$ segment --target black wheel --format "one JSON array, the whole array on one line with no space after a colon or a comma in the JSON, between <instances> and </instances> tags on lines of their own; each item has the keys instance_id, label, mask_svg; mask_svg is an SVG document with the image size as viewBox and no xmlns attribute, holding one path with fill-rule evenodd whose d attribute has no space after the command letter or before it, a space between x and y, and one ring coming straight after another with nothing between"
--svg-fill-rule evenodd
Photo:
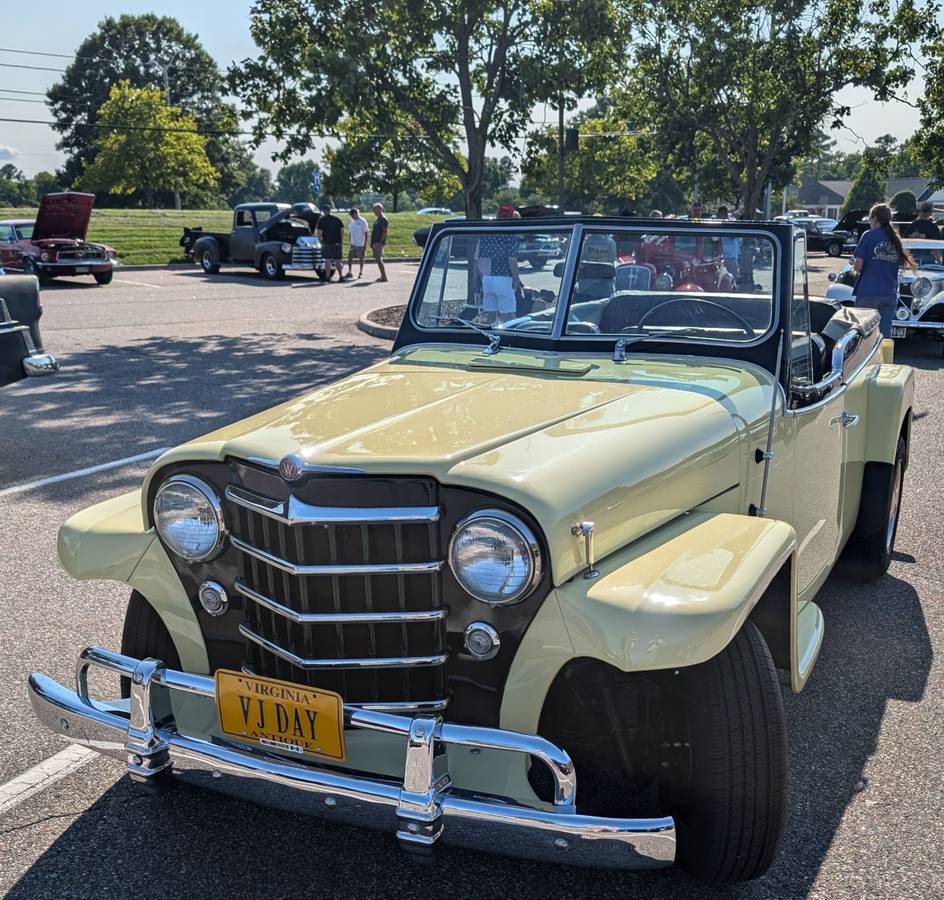
<instances>
[{"instance_id":1,"label":"black wheel","mask_svg":"<svg viewBox=\"0 0 944 900\"><path fill-rule=\"evenodd\" d=\"M322 268L316 270L317 275L320 282L326 282L329 277L326 269Z\"/></svg>"},{"instance_id":2,"label":"black wheel","mask_svg":"<svg viewBox=\"0 0 944 900\"><path fill-rule=\"evenodd\" d=\"M545 268L547 260L543 258L532 258L530 261L531 268L534 270L541 270Z\"/></svg>"},{"instance_id":3,"label":"black wheel","mask_svg":"<svg viewBox=\"0 0 944 900\"><path fill-rule=\"evenodd\" d=\"M200 265L203 271L207 274L215 274L220 271L220 267L214 255L210 249L206 248L201 251L199 259Z\"/></svg>"},{"instance_id":4,"label":"black wheel","mask_svg":"<svg viewBox=\"0 0 944 900\"><path fill-rule=\"evenodd\" d=\"M265 277L269 280L277 280L284 277L284 270L278 260L273 254L267 253L262 258L260 265L260 270Z\"/></svg>"},{"instance_id":5,"label":"black wheel","mask_svg":"<svg viewBox=\"0 0 944 900\"><path fill-rule=\"evenodd\" d=\"M890 564L897 532L905 467L905 440L899 436L894 464L868 462L865 466L859 512L855 527L843 553L839 569L841 574L850 580L865 582L877 580L885 574Z\"/></svg>"},{"instance_id":6,"label":"black wheel","mask_svg":"<svg viewBox=\"0 0 944 900\"><path fill-rule=\"evenodd\" d=\"M28 275L32 275L38 279L40 285L48 284L50 280L49 276L41 272L32 258L28 257L23 257L23 272Z\"/></svg>"},{"instance_id":7,"label":"black wheel","mask_svg":"<svg viewBox=\"0 0 944 900\"><path fill-rule=\"evenodd\" d=\"M93 276L96 282L100 285L106 285L111 283L113 279L113 269L105 272L95 273Z\"/></svg>"},{"instance_id":8,"label":"black wheel","mask_svg":"<svg viewBox=\"0 0 944 900\"><path fill-rule=\"evenodd\" d=\"M827 255L831 257L839 257L842 253L842 242L838 241L831 241L826 246L825 250Z\"/></svg>"},{"instance_id":9,"label":"black wheel","mask_svg":"<svg viewBox=\"0 0 944 900\"><path fill-rule=\"evenodd\" d=\"M132 591L123 626L121 646L121 653L139 659L150 657L161 660L170 668L180 669L179 656L169 633L160 618L151 605L142 594ZM130 680L123 677L121 681L121 697L130 697Z\"/></svg>"},{"instance_id":10,"label":"black wheel","mask_svg":"<svg viewBox=\"0 0 944 900\"><path fill-rule=\"evenodd\" d=\"M737 881L761 877L773 861L783 833L787 807L788 761L785 716L778 676L765 641L753 622L747 622L724 651L701 665L679 669L672 683L668 700L664 707L670 716L663 746L680 747L660 778L661 805L677 820L677 863L697 879L715 882Z\"/></svg>"}]
</instances>

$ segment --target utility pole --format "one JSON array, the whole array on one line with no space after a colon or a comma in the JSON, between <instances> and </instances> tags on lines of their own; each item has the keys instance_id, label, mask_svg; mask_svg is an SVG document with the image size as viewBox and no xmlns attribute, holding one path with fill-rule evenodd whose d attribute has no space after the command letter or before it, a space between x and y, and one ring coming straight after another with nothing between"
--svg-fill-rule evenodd
<instances>
[{"instance_id":1,"label":"utility pole","mask_svg":"<svg viewBox=\"0 0 944 900\"><path fill-rule=\"evenodd\" d=\"M564 110L563 92L559 92L559 97L558 110L559 114L558 131L558 202L560 214L563 214L565 210L564 195L564 163L565 143Z\"/></svg>"}]
</instances>

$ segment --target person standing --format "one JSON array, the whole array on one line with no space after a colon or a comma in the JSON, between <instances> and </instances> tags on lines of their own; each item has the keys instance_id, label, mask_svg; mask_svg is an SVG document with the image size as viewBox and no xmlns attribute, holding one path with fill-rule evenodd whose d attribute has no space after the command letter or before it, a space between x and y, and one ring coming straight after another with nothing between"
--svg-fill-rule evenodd
<instances>
[{"instance_id":1,"label":"person standing","mask_svg":"<svg viewBox=\"0 0 944 900\"><path fill-rule=\"evenodd\" d=\"M482 281L484 323L499 326L516 315L517 303L517 293L521 286L518 270L519 233L505 229L497 230L478 239L478 266ZM513 208L509 205L499 205L497 219L513 219Z\"/></svg>"},{"instance_id":2,"label":"person standing","mask_svg":"<svg viewBox=\"0 0 944 900\"><path fill-rule=\"evenodd\" d=\"M903 246L900 237L891 224L893 210L886 204L875 204L869 212L869 230L863 233L854 252L854 270L857 274L853 294L857 306L875 309L879 312L881 333L886 338L891 337L891 328L897 303L899 270L903 264L915 268L914 259Z\"/></svg>"},{"instance_id":3,"label":"person standing","mask_svg":"<svg viewBox=\"0 0 944 900\"><path fill-rule=\"evenodd\" d=\"M933 222L932 217L934 208L932 202L925 201L920 204L918 216L909 226L906 236L909 237L931 239L938 240L942 239L942 234L937 225Z\"/></svg>"},{"instance_id":4,"label":"person standing","mask_svg":"<svg viewBox=\"0 0 944 900\"><path fill-rule=\"evenodd\" d=\"M375 218L371 233L371 243L374 259L378 266L380 275L376 280L383 283L388 281L383 260L384 247L387 239L389 222L384 213L384 206L380 203L375 203L372 208Z\"/></svg>"},{"instance_id":5,"label":"person standing","mask_svg":"<svg viewBox=\"0 0 944 900\"><path fill-rule=\"evenodd\" d=\"M358 280L363 276L368 228L366 220L360 216L359 211L355 206L350 209L349 236L348 272L345 277L350 280L353 276L352 265L354 258L359 262L359 269Z\"/></svg>"},{"instance_id":6,"label":"person standing","mask_svg":"<svg viewBox=\"0 0 944 900\"><path fill-rule=\"evenodd\" d=\"M344 227L341 219L333 215L330 206L326 205L322 208L322 215L318 225L318 232L322 241L326 267L327 281L331 280L333 271L337 271L339 282L343 277L343 268L342 264L343 252L343 235Z\"/></svg>"}]
</instances>

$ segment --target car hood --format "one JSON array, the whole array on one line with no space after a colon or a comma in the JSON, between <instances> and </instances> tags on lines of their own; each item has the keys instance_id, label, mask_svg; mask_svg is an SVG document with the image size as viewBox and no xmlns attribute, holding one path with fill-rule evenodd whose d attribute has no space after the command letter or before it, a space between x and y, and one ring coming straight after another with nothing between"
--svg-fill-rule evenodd
<instances>
[{"instance_id":1,"label":"car hood","mask_svg":"<svg viewBox=\"0 0 944 900\"><path fill-rule=\"evenodd\" d=\"M84 240L87 233L95 197L91 194L72 192L46 194L41 202L35 224L32 241L50 238L64 238Z\"/></svg>"},{"instance_id":2,"label":"car hood","mask_svg":"<svg viewBox=\"0 0 944 900\"><path fill-rule=\"evenodd\" d=\"M746 427L763 420L770 406L771 379L759 369L707 360L648 357L616 365L605 358L585 359L504 349L495 357L482 357L480 348L450 347L404 348L389 359L339 381L174 449L157 460L149 472L148 483L167 463L233 457L276 465L283 456L295 452L312 464L360 468L370 474L424 474L447 484L498 494L526 508L540 524L548 540L555 583L566 580L585 564L582 545L569 532L575 521L594 520L597 555L601 557L684 512L741 485L748 446Z\"/></svg>"}]
</instances>

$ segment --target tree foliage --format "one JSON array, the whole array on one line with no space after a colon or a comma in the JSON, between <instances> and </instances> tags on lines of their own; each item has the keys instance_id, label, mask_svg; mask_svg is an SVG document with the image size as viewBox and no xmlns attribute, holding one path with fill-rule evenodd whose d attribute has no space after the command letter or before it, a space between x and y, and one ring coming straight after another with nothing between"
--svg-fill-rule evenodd
<instances>
[{"instance_id":1,"label":"tree foliage","mask_svg":"<svg viewBox=\"0 0 944 900\"><path fill-rule=\"evenodd\" d=\"M97 113L103 127L112 122L121 125L121 129L111 130L101 127L95 146L95 155L81 179L81 185L88 190L125 194L143 191L151 206L158 193L213 188L219 177L206 155L206 138L197 133L194 117L166 104L161 91L156 88L136 88L125 80L112 87L108 98Z\"/></svg>"},{"instance_id":2,"label":"tree foliage","mask_svg":"<svg viewBox=\"0 0 944 900\"><path fill-rule=\"evenodd\" d=\"M823 122L840 123L851 111L836 104L836 92L849 85L869 86L881 101L909 81L913 70L901 51L928 27L924 14L915 8L921 0L903 0L893 11L886 0L771 0L758 4L737 0L635 0L630 16L634 65L625 85L621 105L653 129L667 157L688 165L700 177L706 146L742 210L751 215L760 206L767 182L784 186L793 176L793 160L810 152Z\"/></svg>"},{"instance_id":3,"label":"tree foliage","mask_svg":"<svg viewBox=\"0 0 944 900\"><path fill-rule=\"evenodd\" d=\"M873 204L882 202L885 198L885 185L884 166L878 157L873 154L866 154L863 158L857 174L841 208L840 214L844 215L851 210L860 209L869 209Z\"/></svg>"},{"instance_id":4,"label":"tree foliage","mask_svg":"<svg viewBox=\"0 0 944 900\"><path fill-rule=\"evenodd\" d=\"M569 205L586 210L617 212L646 194L651 180L657 175L657 169L652 155L644 146L644 141L637 135L626 134L628 124L611 111L603 116L578 117L573 123L579 125L578 149L565 154L565 182ZM533 134L529 140L525 159L522 165L522 188L549 198L556 197L558 173L558 147L556 134L545 131Z\"/></svg>"},{"instance_id":5,"label":"tree foliage","mask_svg":"<svg viewBox=\"0 0 944 900\"><path fill-rule=\"evenodd\" d=\"M351 197L364 192L376 192L392 197L392 211L399 212L401 196L407 191L417 192L430 187L440 197L453 195L461 186L457 178L449 173L439 173L439 158L411 134L401 116L384 116L387 121L381 131L365 126L363 119L347 118L339 122L340 144L327 150L324 156L329 172L325 180L325 190L329 195Z\"/></svg>"},{"instance_id":6,"label":"tree foliage","mask_svg":"<svg viewBox=\"0 0 944 900\"><path fill-rule=\"evenodd\" d=\"M305 160L281 166L276 177L276 199L280 202L292 203L309 201L313 198L312 183L312 174L315 167L315 163Z\"/></svg>"},{"instance_id":7,"label":"tree foliage","mask_svg":"<svg viewBox=\"0 0 944 900\"><path fill-rule=\"evenodd\" d=\"M918 211L916 194L909 190L900 190L891 198L890 205L895 212L901 216L907 216L914 217Z\"/></svg>"},{"instance_id":8,"label":"tree foliage","mask_svg":"<svg viewBox=\"0 0 944 900\"><path fill-rule=\"evenodd\" d=\"M238 126L235 108L222 99L223 78L216 64L195 35L185 30L175 18L150 14L106 17L79 45L75 59L46 94L60 140L57 146L70 155L63 170L68 184L80 176L93 159L97 149L99 111L110 95L111 88L123 80L136 88L153 87L165 93L170 102L192 116L202 131L233 131ZM217 202L233 197L252 173L252 160L244 142L232 135L220 134L207 137L206 154L219 173L218 194L201 200Z\"/></svg>"},{"instance_id":9,"label":"tree foliage","mask_svg":"<svg viewBox=\"0 0 944 900\"><path fill-rule=\"evenodd\" d=\"M256 0L251 11L251 33L260 51L259 59L242 61L230 69L230 86L253 113L257 142L270 132L285 141L284 157L308 151L313 134L338 134L341 121L348 117L374 130L392 110L402 115L413 139L462 184L470 217L481 213L481 184L487 147L513 149L515 139L524 133L536 102L578 94L604 80L621 39L614 4L591 0L477 0L472 2L396 0L340 0L330 5L291 0ZM462 151L452 139L457 129L464 144Z\"/></svg>"}]
</instances>

